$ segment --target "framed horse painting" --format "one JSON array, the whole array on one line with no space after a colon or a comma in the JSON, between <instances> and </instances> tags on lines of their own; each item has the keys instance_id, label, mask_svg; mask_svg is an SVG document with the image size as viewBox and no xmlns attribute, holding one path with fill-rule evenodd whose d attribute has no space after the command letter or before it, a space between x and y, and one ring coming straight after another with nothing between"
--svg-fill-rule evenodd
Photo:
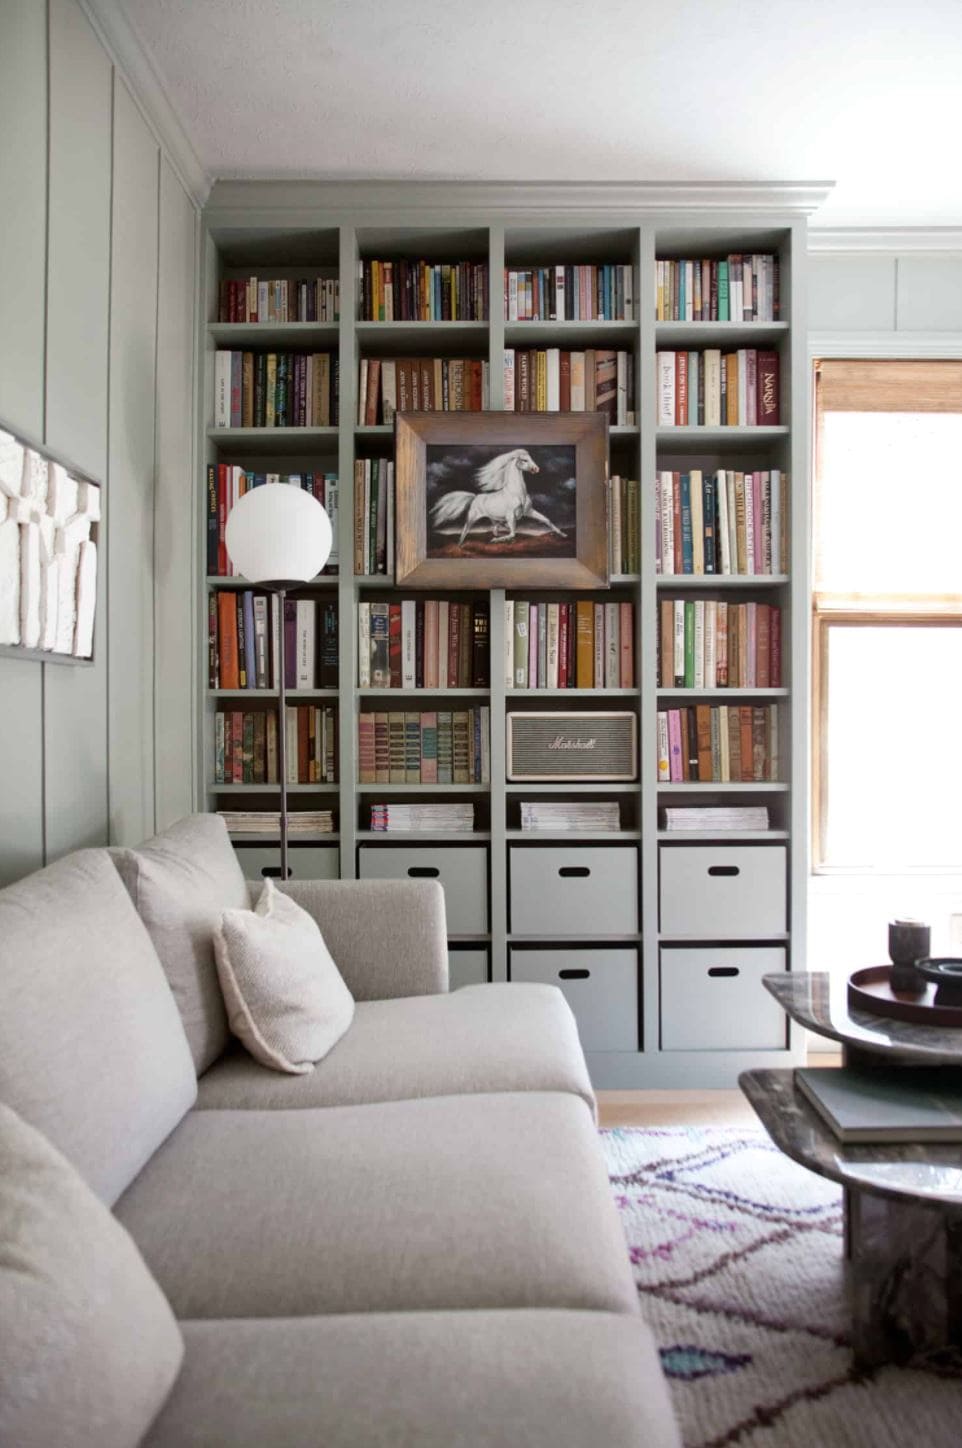
<instances>
[{"instance_id":1,"label":"framed horse painting","mask_svg":"<svg viewBox=\"0 0 962 1448\"><path fill-rule=\"evenodd\" d=\"M608 588L607 456L608 452L607 415L600 413L542 414L437 412L398 414L395 419L396 499L395 582L410 587L475 588L541 586L586 589Z\"/></svg>"}]
</instances>

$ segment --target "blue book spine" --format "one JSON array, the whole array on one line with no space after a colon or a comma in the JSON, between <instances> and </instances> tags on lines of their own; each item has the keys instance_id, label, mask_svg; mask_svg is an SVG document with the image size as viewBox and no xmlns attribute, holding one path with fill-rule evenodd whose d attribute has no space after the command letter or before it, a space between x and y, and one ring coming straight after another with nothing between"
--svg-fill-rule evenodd
<instances>
[{"instance_id":1,"label":"blue book spine","mask_svg":"<svg viewBox=\"0 0 962 1448\"><path fill-rule=\"evenodd\" d=\"M248 688L256 687L256 661L253 604L253 591L245 590L243 594L243 610L245 663L246 679Z\"/></svg>"},{"instance_id":2,"label":"blue book spine","mask_svg":"<svg viewBox=\"0 0 962 1448\"><path fill-rule=\"evenodd\" d=\"M690 474L682 473L681 478L681 514L682 536L682 573L687 574L693 574L693 550L690 487Z\"/></svg>"},{"instance_id":3,"label":"blue book spine","mask_svg":"<svg viewBox=\"0 0 962 1448\"><path fill-rule=\"evenodd\" d=\"M703 478L704 561L705 574L714 574L718 572L717 559L716 485L714 475L706 472Z\"/></svg>"}]
</instances>

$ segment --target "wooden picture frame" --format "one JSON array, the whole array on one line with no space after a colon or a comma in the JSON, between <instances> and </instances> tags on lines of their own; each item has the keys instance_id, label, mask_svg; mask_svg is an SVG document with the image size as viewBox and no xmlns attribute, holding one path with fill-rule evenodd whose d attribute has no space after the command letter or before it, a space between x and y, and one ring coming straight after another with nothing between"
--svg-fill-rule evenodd
<instances>
[{"instance_id":1,"label":"wooden picture frame","mask_svg":"<svg viewBox=\"0 0 962 1448\"><path fill-rule=\"evenodd\" d=\"M604 413L399 413L395 419L395 584L408 587L475 588L549 587L593 590L608 588L608 418Z\"/></svg>"}]
</instances>

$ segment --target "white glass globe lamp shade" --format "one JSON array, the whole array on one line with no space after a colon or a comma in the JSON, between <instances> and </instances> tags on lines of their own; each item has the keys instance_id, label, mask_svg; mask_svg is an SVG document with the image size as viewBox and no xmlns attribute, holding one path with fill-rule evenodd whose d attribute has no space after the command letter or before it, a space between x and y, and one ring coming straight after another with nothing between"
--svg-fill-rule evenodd
<instances>
[{"instance_id":1,"label":"white glass globe lamp shade","mask_svg":"<svg viewBox=\"0 0 962 1448\"><path fill-rule=\"evenodd\" d=\"M273 483L258 485L243 495L232 508L227 518L225 540L227 552L238 573L250 583L285 587L309 581L321 571L330 556L332 541L331 525L326 511L314 496L293 484Z\"/></svg>"}]
</instances>

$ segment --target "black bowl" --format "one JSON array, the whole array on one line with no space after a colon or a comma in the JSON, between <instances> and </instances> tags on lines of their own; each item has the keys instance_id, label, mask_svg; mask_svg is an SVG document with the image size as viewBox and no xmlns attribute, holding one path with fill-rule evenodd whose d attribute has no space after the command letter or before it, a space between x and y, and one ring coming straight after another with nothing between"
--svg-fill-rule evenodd
<instances>
[{"instance_id":1,"label":"black bowl","mask_svg":"<svg viewBox=\"0 0 962 1448\"><path fill-rule=\"evenodd\" d=\"M921 958L915 962L915 969L926 979L935 983L938 987L936 998L936 1004L962 1005L962 958L958 957Z\"/></svg>"}]
</instances>

